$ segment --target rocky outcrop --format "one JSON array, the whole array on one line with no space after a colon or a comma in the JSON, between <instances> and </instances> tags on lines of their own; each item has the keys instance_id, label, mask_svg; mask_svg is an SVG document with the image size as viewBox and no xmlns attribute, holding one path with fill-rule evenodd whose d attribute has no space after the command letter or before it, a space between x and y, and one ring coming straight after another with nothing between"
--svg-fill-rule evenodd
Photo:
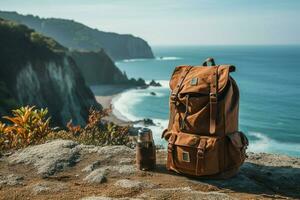
<instances>
[{"instance_id":1,"label":"rocky outcrop","mask_svg":"<svg viewBox=\"0 0 300 200\"><path fill-rule=\"evenodd\" d=\"M102 48L106 51L111 58L115 60L137 58L153 58L153 54L151 48L146 41L138 37L133 36L128 34L124 35L113 33L100 31L96 29L91 28L79 23L72 20L61 19L51 18L39 18L38 16L28 15L22 15L15 12L10 12L0 11L0 17L18 22L26 25L45 35L53 38L63 45L71 49L89 50L96 51Z\"/></svg>"},{"instance_id":2,"label":"rocky outcrop","mask_svg":"<svg viewBox=\"0 0 300 200\"><path fill-rule=\"evenodd\" d=\"M157 82L154 80L152 80L149 84L149 86L157 87L161 87L162 85L158 82Z\"/></svg>"},{"instance_id":3,"label":"rocky outcrop","mask_svg":"<svg viewBox=\"0 0 300 200\"><path fill-rule=\"evenodd\" d=\"M89 108L92 107L100 108L100 106L96 101L92 92L86 85L84 80L73 59L69 56L64 47L52 39L37 33L23 25L19 25L5 20L0 20L0 78L7 97L8 101L4 100L0 107L0 115L4 115L13 108L24 105L34 105L40 108L48 107L49 114L52 118L54 125L64 126L71 118L75 124L84 124L87 117Z\"/></svg>"},{"instance_id":4,"label":"rocky outcrop","mask_svg":"<svg viewBox=\"0 0 300 200\"><path fill-rule=\"evenodd\" d=\"M29 147L16 153L9 157L9 163L14 164L29 164L33 165L36 169L38 174L44 177L46 177L54 174L76 164L79 160L80 154L80 147L75 142L66 140L58 140L53 142L35 146Z\"/></svg>"},{"instance_id":5,"label":"rocky outcrop","mask_svg":"<svg viewBox=\"0 0 300 200\"><path fill-rule=\"evenodd\" d=\"M91 184L98 184L102 183L106 181L107 170L105 168L104 170L100 168L101 169L98 169L94 170L83 179L83 181Z\"/></svg>"},{"instance_id":6,"label":"rocky outcrop","mask_svg":"<svg viewBox=\"0 0 300 200\"><path fill-rule=\"evenodd\" d=\"M249 157L236 176L226 180L188 178L168 171L165 169L166 155L165 150L158 150L157 155L157 163L155 171L140 171L135 168L135 151L125 146L110 146L102 147L76 144L76 142L65 140L55 140L44 144L25 148L0 159L0 196L10 200L12 194L7 191L14 190L13 195L30 198L38 194L39 198L87 199L206 199L210 200L217 199L300 199L300 193L300 159L281 155L258 153L249 153ZM59 189L54 186L59 184Z\"/></svg>"}]
</instances>

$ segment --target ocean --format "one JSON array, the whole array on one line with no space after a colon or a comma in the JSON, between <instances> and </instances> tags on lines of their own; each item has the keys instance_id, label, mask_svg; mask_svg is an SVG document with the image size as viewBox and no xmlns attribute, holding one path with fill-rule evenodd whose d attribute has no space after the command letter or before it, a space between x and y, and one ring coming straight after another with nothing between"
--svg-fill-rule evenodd
<instances>
[{"instance_id":1,"label":"ocean","mask_svg":"<svg viewBox=\"0 0 300 200\"><path fill-rule=\"evenodd\" d=\"M153 48L156 59L135 59L116 62L116 65L130 77L136 78L140 77L146 80L155 80L160 82L163 86L158 88L152 87L142 90L129 90L121 94L114 99L114 113L127 120L136 120L145 118L149 118L153 119L157 126L151 126L156 144L166 145L166 141L160 138L162 130L167 127L169 114L168 101L170 91L169 89L168 82L173 71L176 66L184 64L191 65L199 65L208 57L214 57L217 64L232 64L236 66L236 71L230 75L237 81L240 91L240 130L244 132L250 140L249 151L258 152L265 152L285 154L300 157L300 46L159 46ZM154 91L157 95L154 96L149 93Z\"/></svg>"}]
</instances>

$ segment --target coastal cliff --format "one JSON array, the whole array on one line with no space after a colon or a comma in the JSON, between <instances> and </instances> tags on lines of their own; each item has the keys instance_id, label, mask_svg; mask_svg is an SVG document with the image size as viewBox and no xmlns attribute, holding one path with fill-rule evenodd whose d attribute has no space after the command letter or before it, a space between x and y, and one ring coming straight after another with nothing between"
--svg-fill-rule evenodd
<instances>
[{"instance_id":1,"label":"coastal cliff","mask_svg":"<svg viewBox=\"0 0 300 200\"><path fill-rule=\"evenodd\" d=\"M55 140L44 144L32 146L0 157L0 199L83 199L87 200L128 199L187 199L196 200L200 199L215 200L248 199L300 199L300 159L281 155L261 153L251 153L237 175L229 179L224 180L210 179L200 179L182 176L166 170L166 150L158 150L156 169L152 171L138 171L135 165L135 150L122 145L116 146L106 146L102 147L90 145L82 145L70 140Z\"/></svg>"},{"instance_id":2,"label":"coastal cliff","mask_svg":"<svg viewBox=\"0 0 300 200\"><path fill-rule=\"evenodd\" d=\"M114 63L109 57L103 50L99 50L101 51L72 51L70 54L75 61L78 67L81 71L84 78L85 78L86 82L88 85L111 84L123 84L127 82L128 82L128 80L127 76L120 71Z\"/></svg>"},{"instance_id":3,"label":"coastal cliff","mask_svg":"<svg viewBox=\"0 0 300 200\"><path fill-rule=\"evenodd\" d=\"M148 87L144 79L140 78L137 79L133 78L128 79L128 78L125 72L123 74L120 70L111 59L103 50L97 51L80 51L72 51L68 54L73 58L81 72L87 84L91 86L100 85L117 85L123 88L142 87Z\"/></svg>"},{"instance_id":4,"label":"coastal cliff","mask_svg":"<svg viewBox=\"0 0 300 200\"><path fill-rule=\"evenodd\" d=\"M12 109L22 105L33 105L44 108L47 107L52 120L55 125L64 126L71 118L75 124L84 124L88 115L88 111L91 106L98 108L102 107L96 101L92 92L86 85L84 80L75 62L68 54L65 48L52 39L35 32L25 26L14 23L10 21L0 19L0 81L0 90L6 92L2 94L0 109L0 115L6 115Z\"/></svg>"},{"instance_id":5,"label":"coastal cliff","mask_svg":"<svg viewBox=\"0 0 300 200\"><path fill-rule=\"evenodd\" d=\"M0 17L6 19L15 21L19 23L24 24L31 28L35 29L36 31L53 38L61 44L71 49L85 50L94 51L99 51L102 47L112 59L116 60L138 58L154 58L151 48L146 41L138 37L132 35L126 34L120 34L100 31L96 29L93 29L75 21L71 20L51 18L39 18L38 16L28 15L23 15L13 12L0 11Z\"/></svg>"}]
</instances>

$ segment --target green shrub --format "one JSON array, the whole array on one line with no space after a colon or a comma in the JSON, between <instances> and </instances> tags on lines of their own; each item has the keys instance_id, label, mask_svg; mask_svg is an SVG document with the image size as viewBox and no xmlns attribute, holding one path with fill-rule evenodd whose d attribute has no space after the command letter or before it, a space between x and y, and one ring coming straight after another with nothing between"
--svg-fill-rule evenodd
<instances>
[{"instance_id":1,"label":"green shrub","mask_svg":"<svg viewBox=\"0 0 300 200\"><path fill-rule=\"evenodd\" d=\"M48 109L36 109L33 105L33 107L26 106L12 111L13 115L2 117L10 122L7 124L0 122L0 151L21 148L31 145L43 143L48 140L57 139L67 139L75 141L82 144L102 146L109 145L126 145L131 147L133 145L129 137L129 126L119 126L113 123L105 123L101 120L110 113L111 109L97 110L90 109L87 124L83 127L77 125L73 125L71 120L67 125L67 130L57 131L49 127L50 119L46 117L48 113Z\"/></svg>"},{"instance_id":2,"label":"green shrub","mask_svg":"<svg viewBox=\"0 0 300 200\"><path fill-rule=\"evenodd\" d=\"M129 126L119 126L113 123L103 123L102 121L103 117L107 116L111 111L110 109L105 109L101 111L97 110L90 109L89 113L89 117L86 126L82 127L78 125L73 125L71 120L67 125L68 131L64 131L54 132L48 135L48 139L53 139L57 138L68 139L76 141L79 143L90 145L104 146L107 145L122 145L133 146L129 137Z\"/></svg>"},{"instance_id":3,"label":"green shrub","mask_svg":"<svg viewBox=\"0 0 300 200\"><path fill-rule=\"evenodd\" d=\"M13 116L9 117L10 116L4 116L3 118L9 121L12 124L8 125L2 124L2 129L1 133L2 137L6 140L6 144L1 148L19 148L27 146L33 144L37 144L43 141L45 137L50 132L49 123L51 118L46 118L48 111L47 109L35 109L34 105L33 107L26 106L12 111Z\"/></svg>"}]
</instances>

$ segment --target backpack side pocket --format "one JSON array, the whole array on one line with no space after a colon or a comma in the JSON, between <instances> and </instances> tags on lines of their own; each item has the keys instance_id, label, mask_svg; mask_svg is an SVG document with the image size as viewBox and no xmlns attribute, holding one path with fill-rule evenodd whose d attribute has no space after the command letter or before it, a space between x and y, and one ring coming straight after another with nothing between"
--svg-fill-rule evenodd
<instances>
[{"instance_id":1,"label":"backpack side pocket","mask_svg":"<svg viewBox=\"0 0 300 200\"><path fill-rule=\"evenodd\" d=\"M226 169L230 169L235 168L241 166L244 161L246 158L246 151L248 144L248 140L246 136L241 132L235 132L226 136L225 141L226 150L225 155L226 155L225 162L225 167Z\"/></svg>"}]
</instances>

